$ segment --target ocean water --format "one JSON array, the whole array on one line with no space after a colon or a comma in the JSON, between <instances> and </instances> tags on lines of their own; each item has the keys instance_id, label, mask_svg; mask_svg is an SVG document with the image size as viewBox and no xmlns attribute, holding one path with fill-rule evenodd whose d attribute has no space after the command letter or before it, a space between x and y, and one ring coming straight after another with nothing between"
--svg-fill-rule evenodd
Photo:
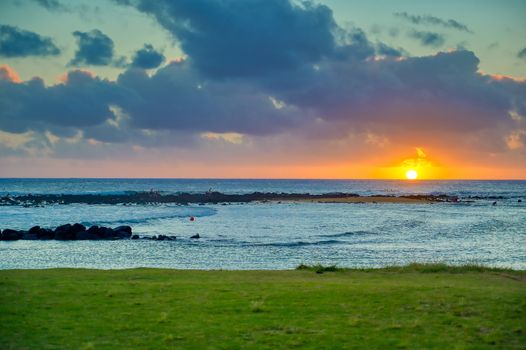
<instances>
[{"instance_id":1,"label":"ocean water","mask_svg":"<svg viewBox=\"0 0 526 350\"><path fill-rule=\"evenodd\" d=\"M364 195L440 194L457 195L464 199L460 203L404 204L258 203L178 206L173 204L153 205L50 205L42 207L0 206L0 228L27 229L34 225L53 227L66 223L80 222L87 226L94 224L112 226L127 224L133 227L134 232L142 236L162 234L177 235L177 241L124 240L114 241L30 241L0 242L0 269L66 267L106 268L157 267L192 269L289 269L301 264L334 264L344 267L376 267L413 262L481 263L486 265L526 269L526 181L465 181L293 180L81 179L0 179L0 195L36 193L122 193L154 189L165 193L182 192L201 192L211 189L227 193L271 192L308 193L349 192ZM196 241L188 238L198 232L202 238ZM196 221L189 221L190 216L196 217Z\"/></svg>"}]
</instances>

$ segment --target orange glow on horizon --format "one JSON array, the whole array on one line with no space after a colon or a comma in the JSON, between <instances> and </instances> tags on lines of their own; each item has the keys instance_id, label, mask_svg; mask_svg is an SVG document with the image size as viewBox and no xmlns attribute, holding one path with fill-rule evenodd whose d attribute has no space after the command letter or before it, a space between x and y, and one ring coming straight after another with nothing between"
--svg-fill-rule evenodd
<instances>
[{"instance_id":1,"label":"orange glow on horizon","mask_svg":"<svg viewBox=\"0 0 526 350\"><path fill-rule=\"evenodd\" d=\"M332 159L302 160L293 162L288 158L262 157L233 162L222 159L202 159L191 153L186 155L179 156L178 161L172 161L151 157L150 159L142 158L139 167L137 160L122 160L118 161L35 158L22 159L18 157L5 157L0 172L1 177L18 177L22 174L35 173L35 168L39 177L62 177L66 174L72 178L171 178L234 179L357 179L400 180L407 181L406 172L412 169L417 172L417 181L436 180L526 180L526 168L520 163L513 164L494 161L490 163L481 162L477 159L456 158L446 150L426 149L425 153L421 148L419 157L418 150L413 158L407 158L407 149L391 149L389 152L365 156L359 160L345 159L339 155Z\"/></svg>"},{"instance_id":2,"label":"orange glow on horizon","mask_svg":"<svg viewBox=\"0 0 526 350\"><path fill-rule=\"evenodd\" d=\"M422 148L417 147L415 150L415 156L411 158L406 158L394 163L393 165L385 167L377 167L372 175L372 178L389 179L407 179L411 180L420 179L443 179L448 177L447 169L432 162Z\"/></svg>"}]
</instances>

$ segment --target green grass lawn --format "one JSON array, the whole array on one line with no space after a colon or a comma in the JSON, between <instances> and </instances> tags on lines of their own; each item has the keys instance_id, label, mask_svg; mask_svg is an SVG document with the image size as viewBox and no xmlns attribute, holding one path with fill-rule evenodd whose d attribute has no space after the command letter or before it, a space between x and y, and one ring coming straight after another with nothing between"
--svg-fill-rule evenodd
<instances>
[{"instance_id":1,"label":"green grass lawn","mask_svg":"<svg viewBox=\"0 0 526 350\"><path fill-rule=\"evenodd\" d=\"M112 270L57 269L43 270L0 270L0 349L138 349L187 348L197 349L284 348L337 349L342 348L381 349L411 348L462 349L526 349L526 272L473 268L448 268L440 264L375 270L338 270L312 268L290 271L199 271L152 269Z\"/></svg>"}]
</instances>

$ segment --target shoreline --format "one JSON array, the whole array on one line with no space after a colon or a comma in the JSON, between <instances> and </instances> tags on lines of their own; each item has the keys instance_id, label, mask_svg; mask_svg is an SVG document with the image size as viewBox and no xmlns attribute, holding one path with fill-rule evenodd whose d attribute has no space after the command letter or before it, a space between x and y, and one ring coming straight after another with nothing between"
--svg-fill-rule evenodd
<instances>
[{"instance_id":1,"label":"shoreline","mask_svg":"<svg viewBox=\"0 0 526 350\"><path fill-rule=\"evenodd\" d=\"M288 202L300 202L323 203L344 203L367 204L367 203L376 204L390 203L397 204L430 204L442 202L458 202L458 200L455 201L451 200L440 200L435 197L427 197L429 196L414 198L416 197L400 196L384 196L374 195L372 196L344 197L331 197L331 196L316 198L306 198L290 200L285 200Z\"/></svg>"},{"instance_id":2,"label":"shoreline","mask_svg":"<svg viewBox=\"0 0 526 350\"><path fill-rule=\"evenodd\" d=\"M81 267L56 267L34 268L16 268L0 269L0 273L10 271L10 272L45 271L72 271L77 270L99 272L117 271L126 272L130 272L142 270L147 271L153 271L211 273L283 273L295 271L300 271L313 272L318 274L329 273L406 273L442 274L444 273L453 274L476 273L496 273L494 274L508 273L515 274L521 277L520 280L526 283L526 269L516 269L509 267L501 267L489 265L473 263L466 263L456 264L436 262L411 262L411 263L396 265L387 265L379 267L343 267L336 265L326 265L318 264L308 265L302 263L297 266L289 268L271 269L234 269L214 268L210 269L157 267L142 266L122 268L103 268Z\"/></svg>"},{"instance_id":3,"label":"shoreline","mask_svg":"<svg viewBox=\"0 0 526 350\"><path fill-rule=\"evenodd\" d=\"M165 194L153 190L148 192L139 192L127 194L108 195L104 194L32 194L12 196L7 195L0 197L0 206L18 205L25 206L33 206L53 204L157 204L166 203L185 205L192 204L248 203L253 202L275 202L284 201L303 202L307 201L325 203L424 203L447 202L459 202L458 196L442 195L407 195L399 196L381 195L363 196L353 193L326 193L322 194L296 193L255 192L242 194L228 194L210 191L199 193L187 193Z\"/></svg>"}]
</instances>

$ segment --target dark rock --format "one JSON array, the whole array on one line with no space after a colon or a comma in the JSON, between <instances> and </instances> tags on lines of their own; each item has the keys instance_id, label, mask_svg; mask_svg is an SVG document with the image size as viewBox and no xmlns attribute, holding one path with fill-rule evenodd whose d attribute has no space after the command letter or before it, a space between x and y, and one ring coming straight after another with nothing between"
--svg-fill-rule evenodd
<instances>
[{"instance_id":1,"label":"dark rock","mask_svg":"<svg viewBox=\"0 0 526 350\"><path fill-rule=\"evenodd\" d=\"M83 231L81 231L76 233L76 239L79 240L98 240L101 238L98 236L93 232L91 232L87 230Z\"/></svg>"},{"instance_id":2,"label":"dark rock","mask_svg":"<svg viewBox=\"0 0 526 350\"><path fill-rule=\"evenodd\" d=\"M39 239L53 239L55 238L55 234L53 230L49 229L41 228L40 229L37 233L38 240Z\"/></svg>"},{"instance_id":3,"label":"dark rock","mask_svg":"<svg viewBox=\"0 0 526 350\"><path fill-rule=\"evenodd\" d=\"M96 235L101 239L111 239L115 238L114 235L114 229L102 226L101 227L97 227L96 231Z\"/></svg>"},{"instance_id":4,"label":"dark rock","mask_svg":"<svg viewBox=\"0 0 526 350\"><path fill-rule=\"evenodd\" d=\"M192 239L199 239L200 237L200 235L198 234L196 234L190 237Z\"/></svg>"},{"instance_id":5,"label":"dark rock","mask_svg":"<svg viewBox=\"0 0 526 350\"><path fill-rule=\"evenodd\" d=\"M137 235L132 235L131 239L138 239L141 238Z\"/></svg>"},{"instance_id":6,"label":"dark rock","mask_svg":"<svg viewBox=\"0 0 526 350\"><path fill-rule=\"evenodd\" d=\"M129 233L131 236L132 232L132 228L130 226L124 225L123 226L119 226L113 229L116 231L121 231Z\"/></svg>"},{"instance_id":7,"label":"dark rock","mask_svg":"<svg viewBox=\"0 0 526 350\"><path fill-rule=\"evenodd\" d=\"M84 225L77 223L76 222L73 226L72 224L72 228L71 228L73 232L77 233L79 232L86 231L86 227Z\"/></svg>"},{"instance_id":8,"label":"dark rock","mask_svg":"<svg viewBox=\"0 0 526 350\"><path fill-rule=\"evenodd\" d=\"M92 226L88 229L83 225L79 223L72 224L67 224L59 226L54 230L42 228L39 226L33 226L27 231L20 231L8 229L0 230L0 240L15 240L22 239L26 240L43 239L72 240L87 240L110 239L117 239L132 238L132 228L129 226L120 226L115 229L106 227ZM168 240L175 239L175 236L173 237L162 235L161 240ZM134 239L138 239L139 235L135 235Z\"/></svg>"},{"instance_id":9,"label":"dark rock","mask_svg":"<svg viewBox=\"0 0 526 350\"><path fill-rule=\"evenodd\" d=\"M127 233L128 232L118 231L114 231L112 238L119 239L127 239L131 237L131 234Z\"/></svg>"},{"instance_id":10,"label":"dark rock","mask_svg":"<svg viewBox=\"0 0 526 350\"><path fill-rule=\"evenodd\" d=\"M30 234L34 234L38 235L39 231L40 233L41 227L39 226L35 226L31 228L30 228L28 232Z\"/></svg>"},{"instance_id":11,"label":"dark rock","mask_svg":"<svg viewBox=\"0 0 526 350\"><path fill-rule=\"evenodd\" d=\"M113 229L115 238L130 238L132 234L132 230L130 226L120 226Z\"/></svg>"},{"instance_id":12,"label":"dark rock","mask_svg":"<svg viewBox=\"0 0 526 350\"><path fill-rule=\"evenodd\" d=\"M72 227L71 229L75 236L75 239L79 239L79 237L85 238L83 237L87 236L83 234L86 233L86 228L84 225L77 223L75 223Z\"/></svg>"},{"instance_id":13,"label":"dark rock","mask_svg":"<svg viewBox=\"0 0 526 350\"><path fill-rule=\"evenodd\" d=\"M162 235L157 235L159 236L155 236L151 237L152 240L165 241L172 241L176 240L177 237L176 236Z\"/></svg>"},{"instance_id":14,"label":"dark rock","mask_svg":"<svg viewBox=\"0 0 526 350\"><path fill-rule=\"evenodd\" d=\"M115 233L113 229L112 228L104 227L100 227L97 235L104 239L114 239L115 237Z\"/></svg>"},{"instance_id":15,"label":"dark rock","mask_svg":"<svg viewBox=\"0 0 526 350\"><path fill-rule=\"evenodd\" d=\"M21 237L22 240L37 240L38 238L37 233L31 233L28 231L21 231L22 236Z\"/></svg>"},{"instance_id":16,"label":"dark rock","mask_svg":"<svg viewBox=\"0 0 526 350\"><path fill-rule=\"evenodd\" d=\"M55 232L55 236L54 238L58 240L73 240L77 237L75 237L75 233L72 229L72 225L70 224L66 224L60 226L55 229L54 234Z\"/></svg>"},{"instance_id":17,"label":"dark rock","mask_svg":"<svg viewBox=\"0 0 526 350\"><path fill-rule=\"evenodd\" d=\"M99 238L103 238L103 234L100 230L99 226L95 225L92 225L87 231L87 233L95 235Z\"/></svg>"},{"instance_id":18,"label":"dark rock","mask_svg":"<svg viewBox=\"0 0 526 350\"><path fill-rule=\"evenodd\" d=\"M6 241L11 241L20 239L22 237L22 233L16 230L9 229L5 229L4 231L3 229L0 239Z\"/></svg>"}]
</instances>

